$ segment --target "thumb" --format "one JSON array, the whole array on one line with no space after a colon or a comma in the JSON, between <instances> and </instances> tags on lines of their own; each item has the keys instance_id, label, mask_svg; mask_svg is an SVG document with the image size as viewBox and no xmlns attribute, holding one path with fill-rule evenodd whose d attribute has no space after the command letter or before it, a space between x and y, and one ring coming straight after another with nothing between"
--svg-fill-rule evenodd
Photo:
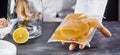
<instances>
[{"instance_id":1,"label":"thumb","mask_svg":"<svg viewBox=\"0 0 120 55\"><path fill-rule=\"evenodd\" d=\"M104 24L100 24L98 27L98 29L105 37L110 38L112 36L110 32L107 28L102 25Z\"/></svg>"}]
</instances>

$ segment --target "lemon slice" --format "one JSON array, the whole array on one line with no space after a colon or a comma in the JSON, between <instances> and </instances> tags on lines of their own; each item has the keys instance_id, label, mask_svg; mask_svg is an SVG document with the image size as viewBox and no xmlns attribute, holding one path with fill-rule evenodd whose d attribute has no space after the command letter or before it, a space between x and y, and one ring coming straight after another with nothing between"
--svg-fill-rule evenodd
<instances>
[{"instance_id":1,"label":"lemon slice","mask_svg":"<svg viewBox=\"0 0 120 55\"><path fill-rule=\"evenodd\" d=\"M29 37L29 33L27 29L23 27L19 27L21 28L16 29L13 34L13 39L16 43L20 44L25 43L27 42Z\"/></svg>"},{"instance_id":2,"label":"lemon slice","mask_svg":"<svg viewBox=\"0 0 120 55\"><path fill-rule=\"evenodd\" d=\"M73 39L73 37L76 38L81 36L87 33L88 32L90 27L89 26L87 23L88 22L80 21L78 22L74 21L70 21L65 23L60 27L59 31L60 30L61 35L67 38L68 38L72 37Z\"/></svg>"},{"instance_id":3,"label":"lemon slice","mask_svg":"<svg viewBox=\"0 0 120 55\"><path fill-rule=\"evenodd\" d=\"M80 29L79 35L81 36L88 32L90 28L88 24L84 22L79 26L81 26Z\"/></svg>"}]
</instances>

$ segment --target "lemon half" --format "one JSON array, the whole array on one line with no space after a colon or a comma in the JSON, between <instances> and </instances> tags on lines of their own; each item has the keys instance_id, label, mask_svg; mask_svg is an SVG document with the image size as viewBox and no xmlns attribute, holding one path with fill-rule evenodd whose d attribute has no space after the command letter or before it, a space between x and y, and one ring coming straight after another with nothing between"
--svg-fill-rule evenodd
<instances>
[{"instance_id":1,"label":"lemon half","mask_svg":"<svg viewBox=\"0 0 120 55\"><path fill-rule=\"evenodd\" d=\"M13 39L16 43L20 44L25 43L28 41L29 37L29 33L27 29L23 27L21 27L17 29L13 32Z\"/></svg>"}]
</instances>

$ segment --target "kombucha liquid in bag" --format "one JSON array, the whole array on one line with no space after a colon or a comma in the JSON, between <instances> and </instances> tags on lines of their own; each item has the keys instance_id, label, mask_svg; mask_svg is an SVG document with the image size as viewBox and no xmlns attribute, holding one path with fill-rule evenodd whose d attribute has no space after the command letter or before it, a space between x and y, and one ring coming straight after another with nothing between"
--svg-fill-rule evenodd
<instances>
[{"instance_id":1,"label":"kombucha liquid in bag","mask_svg":"<svg viewBox=\"0 0 120 55\"><path fill-rule=\"evenodd\" d=\"M94 16L90 16L86 17L88 16L84 16L81 14L72 14L67 17L65 19L58 27L53 34L49 41L50 42L57 42L55 41L64 42L69 42L69 43L73 42L84 45L88 45L89 47L89 43L93 35L93 34L97 27L99 23L98 24L99 18L100 17Z\"/></svg>"},{"instance_id":2,"label":"kombucha liquid in bag","mask_svg":"<svg viewBox=\"0 0 120 55\"><path fill-rule=\"evenodd\" d=\"M75 12L76 14L67 15L69 16L64 19L64 20L58 27L55 31L52 36L49 40L48 42L66 42L70 43L73 42L84 45L90 47L90 44L89 43L92 39L95 33L96 29L99 24L100 23L101 23L104 16L103 17L105 9L106 8L107 0L91 0L93 1L89 0L77 0L77 3L75 8ZM88 17L81 17L81 18L79 17L83 15L79 13L82 13Z\"/></svg>"}]
</instances>

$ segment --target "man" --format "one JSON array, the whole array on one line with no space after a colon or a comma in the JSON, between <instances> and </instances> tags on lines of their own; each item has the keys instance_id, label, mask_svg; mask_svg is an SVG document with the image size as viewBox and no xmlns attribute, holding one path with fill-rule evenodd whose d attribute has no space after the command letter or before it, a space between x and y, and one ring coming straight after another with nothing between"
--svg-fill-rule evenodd
<instances>
[{"instance_id":1,"label":"man","mask_svg":"<svg viewBox=\"0 0 120 55\"><path fill-rule=\"evenodd\" d=\"M33 0L25 0L23 1L27 1L29 5L29 11L32 13L37 12L41 12L43 16L44 21L50 21L48 22L55 21L60 21L64 18L62 17L69 15L71 13L82 13L86 15L93 15L93 16L95 15L103 17L105 9L107 2L107 0L99 0L101 1L97 0L77 0L77 3L76 0L35 0L37 1ZM98 30L102 33L107 37L111 37L111 33L109 32L107 28L105 28L102 24L102 19L101 17L99 21L100 23L99 27L98 25ZM77 44L75 43L71 43L69 47L69 50L74 50L76 48ZM23 16L24 18L24 16L21 12L17 12L17 15ZM79 48L82 49L86 46L80 45L79 44ZM10 7L12 8L10 9L13 9L15 5L14 5ZM14 11L11 11L12 14ZM27 15L27 13L24 14ZM63 41L62 44L64 44ZM76 7L75 5L76 2ZM70 13L69 11L70 9Z\"/></svg>"}]
</instances>

